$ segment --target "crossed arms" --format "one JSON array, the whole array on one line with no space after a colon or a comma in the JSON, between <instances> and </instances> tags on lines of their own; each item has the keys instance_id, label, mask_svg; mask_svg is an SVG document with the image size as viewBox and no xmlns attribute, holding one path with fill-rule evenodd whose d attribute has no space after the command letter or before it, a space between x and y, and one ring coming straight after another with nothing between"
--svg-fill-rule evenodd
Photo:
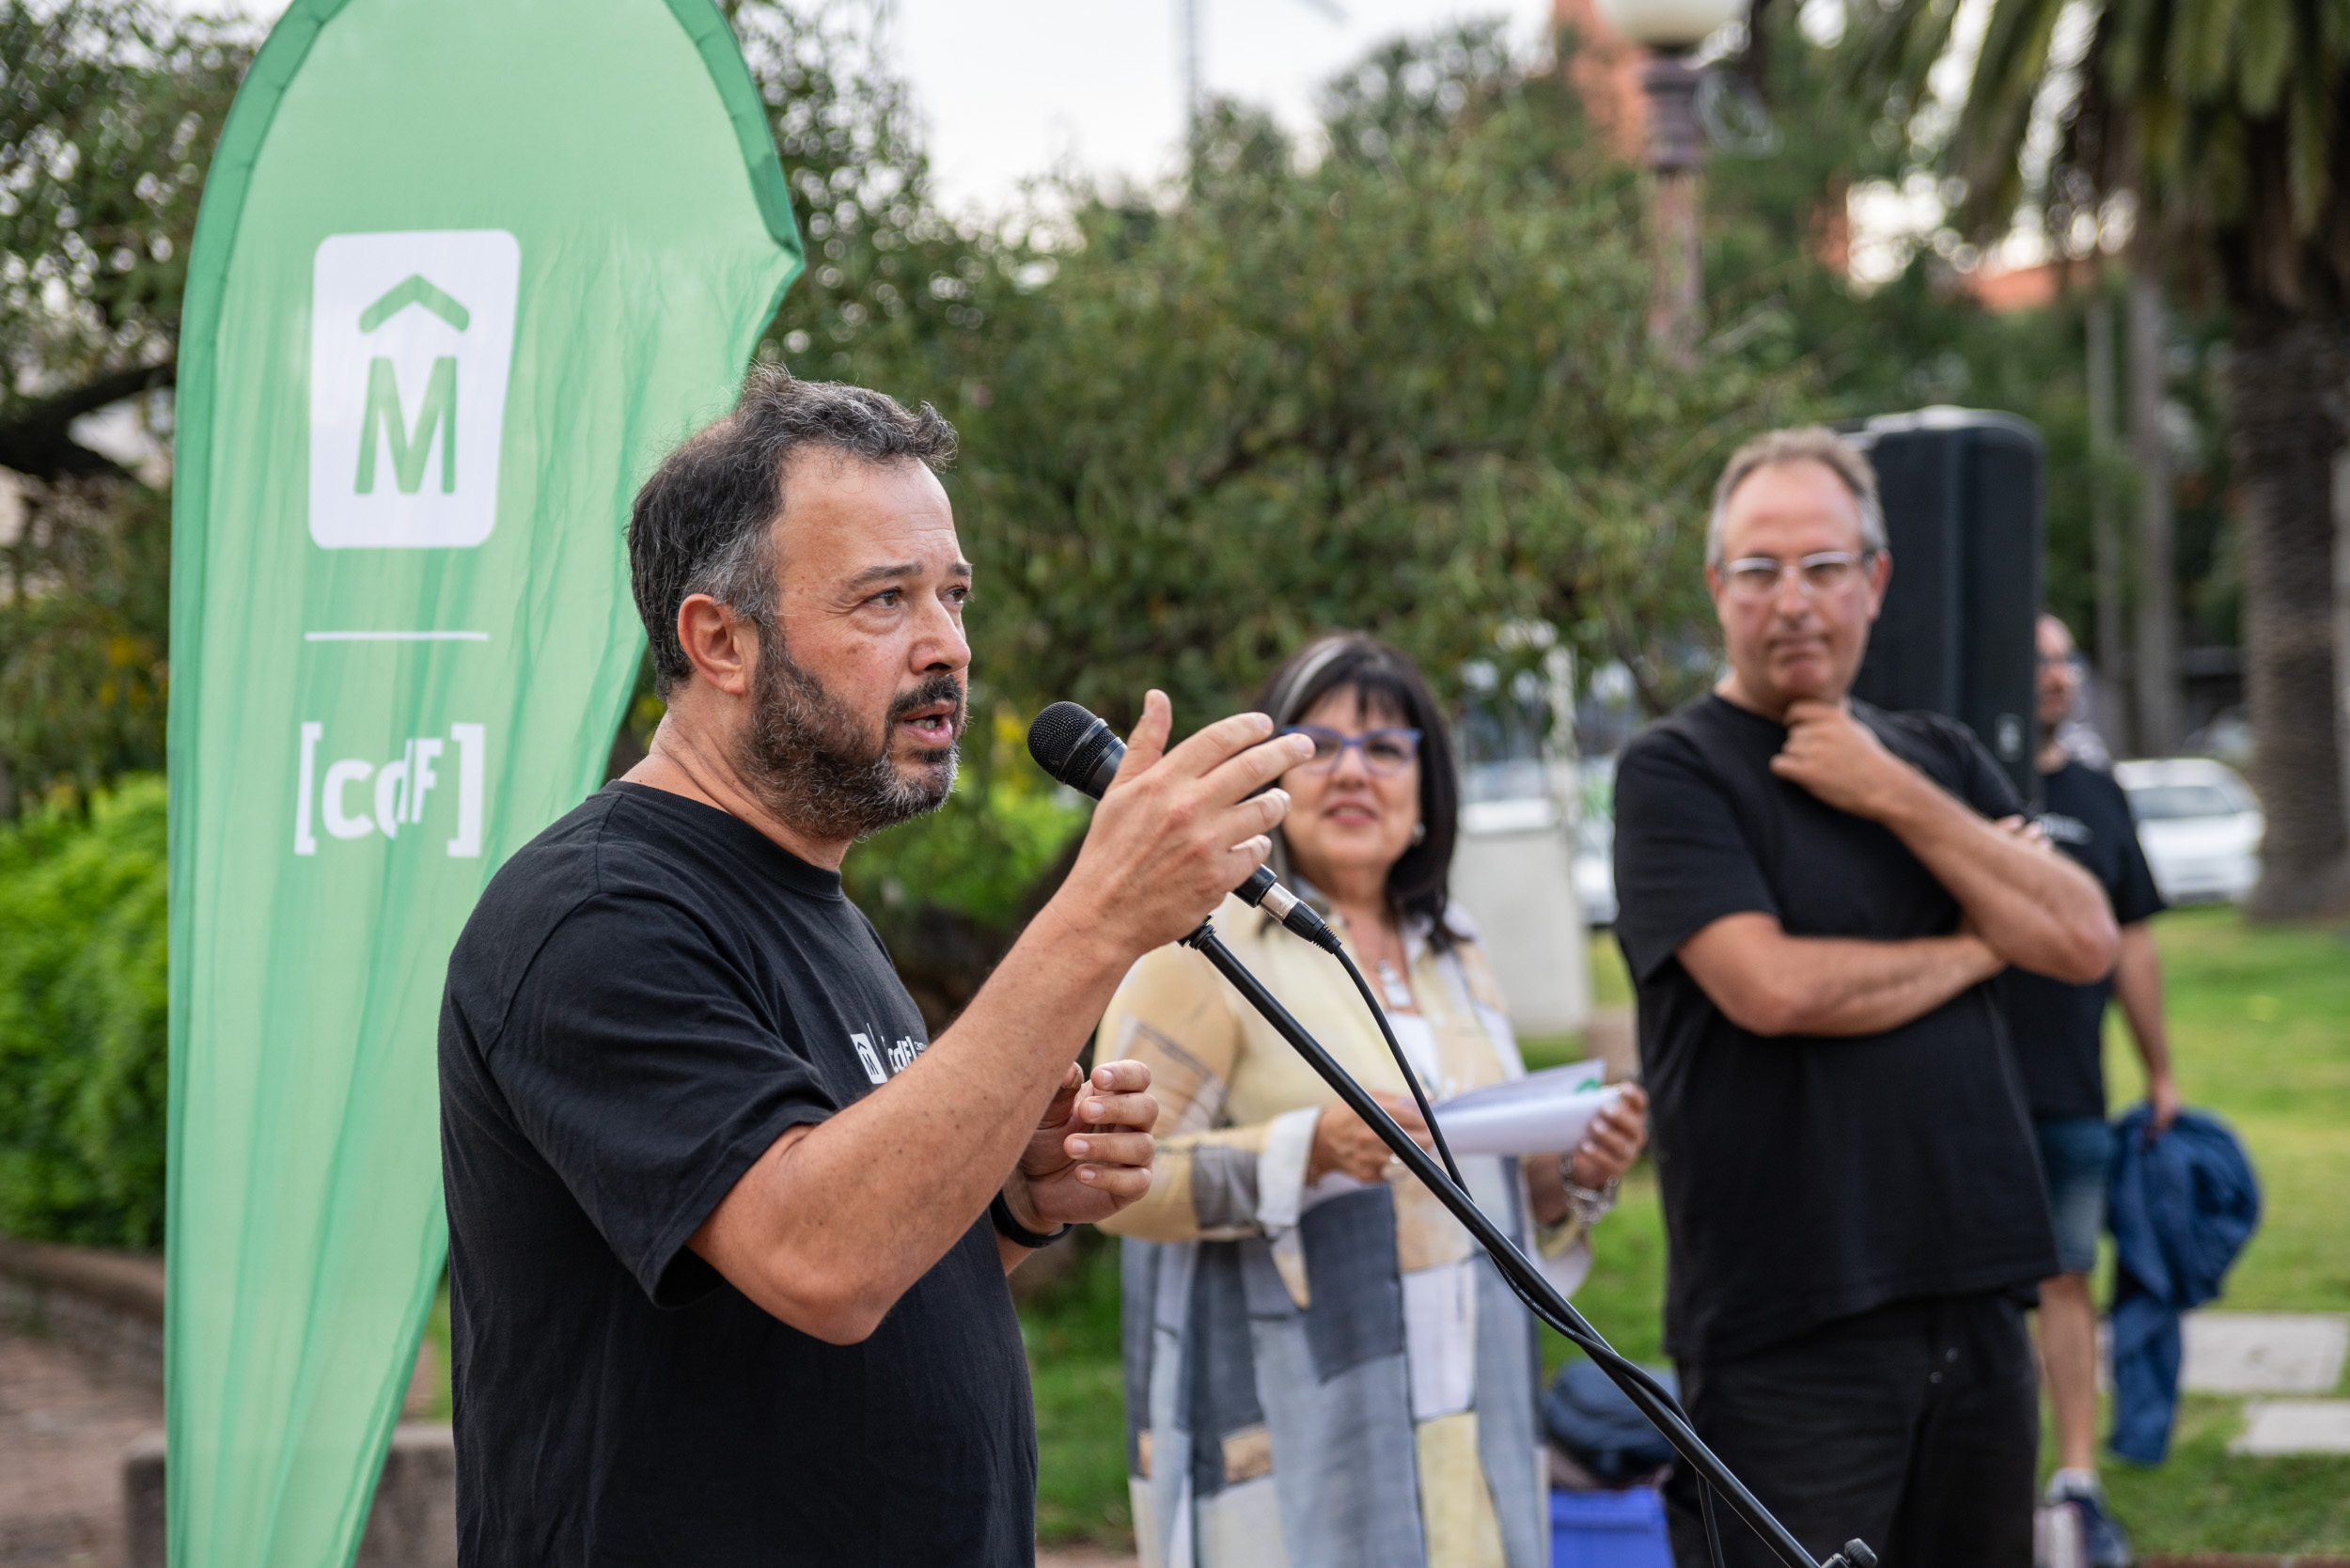
<instances>
[{"instance_id":1,"label":"crossed arms","mask_svg":"<svg viewBox=\"0 0 2350 1568\"><path fill-rule=\"evenodd\" d=\"M1676 950L1681 963L1731 1021L1758 1035L1854 1036L1879 1033L1919 1016L2011 964L2076 983L2092 982L2114 968L2119 936L2103 891L2086 870L2024 831L2020 822L1989 823L1889 751L1842 706L1806 700L1790 706L1788 740L1772 770L1833 807L1879 823L1893 832L1956 900L1965 913L1957 934L1897 941L1789 936L1776 917L1759 913L1731 914L1706 925Z\"/></svg>"}]
</instances>

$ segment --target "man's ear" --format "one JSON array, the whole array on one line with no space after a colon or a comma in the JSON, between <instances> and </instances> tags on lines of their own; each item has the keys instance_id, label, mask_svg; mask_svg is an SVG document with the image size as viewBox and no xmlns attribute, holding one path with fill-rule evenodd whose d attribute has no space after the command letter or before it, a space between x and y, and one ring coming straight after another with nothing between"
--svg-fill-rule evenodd
<instances>
[{"instance_id":1,"label":"man's ear","mask_svg":"<svg viewBox=\"0 0 2350 1568\"><path fill-rule=\"evenodd\" d=\"M681 646L700 678L719 692L737 698L750 691L757 655L757 627L752 621L734 614L709 594L693 594L682 601L678 613L677 633Z\"/></svg>"},{"instance_id":2,"label":"man's ear","mask_svg":"<svg viewBox=\"0 0 2350 1568\"><path fill-rule=\"evenodd\" d=\"M1878 550L1870 567L1870 590L1871 598L1868 619L1872 624L1880 616L1892 570L1892 557L1889 549Z\"/></svg>"}]
</instances>

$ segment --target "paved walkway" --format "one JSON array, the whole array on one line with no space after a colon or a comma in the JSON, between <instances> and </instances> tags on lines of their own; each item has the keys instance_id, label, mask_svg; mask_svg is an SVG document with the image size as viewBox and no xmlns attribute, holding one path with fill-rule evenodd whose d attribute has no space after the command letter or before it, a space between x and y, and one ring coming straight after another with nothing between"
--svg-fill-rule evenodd
<instances>
[{"instance_id":1,"label":"paved walkway","mask_svg":"<svg viewBox=\"0 0 2350 1568\"><path fill-rule=\"evenodd\" d=\"M2350 1454L2350 1401L2325 1399L2248 1401L2244 1433L2231 1444L2231 1452L2257 1455Z\"/></svg>"},{"instance_id":2,"label":"paved walkway","mask_svg":"<svg viewBox=\"0 0 2350 1568\"><path fill-rule=\"evenodd\" d=\"M2185 1314L2182 1386L2190 1392L2331 1394L2340 1383L2350 1343L2350 1314L2241 1312L2216 1309Z\"/></svg>"},{"instance_id":3,"label":"paved walkway","mask_svg":"<svg viewBox=\"0 0 2350 1568\"><path fill-rule=\"evenodd\" d=\"M0 1568L117 1568L122 1553L121 1456L133 1438L162 1423L162 1402L146 1388L97 1378L82 1356L53 1341L0 1334Z\"/></svg>"}]
</instances>

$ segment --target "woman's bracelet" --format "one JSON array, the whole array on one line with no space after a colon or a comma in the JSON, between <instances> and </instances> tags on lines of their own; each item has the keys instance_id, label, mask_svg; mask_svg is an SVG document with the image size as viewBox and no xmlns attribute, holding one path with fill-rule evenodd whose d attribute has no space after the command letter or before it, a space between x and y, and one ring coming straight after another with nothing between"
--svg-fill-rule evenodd
<instances>
[{"instance_id":1,"label":"woman's bracelet","mask_svg":"<svg viewBox=\"0 0 2350 1568\"><path fill-rule=\"evenodd\" d=\"M1577 1216L1586 1227L1592 1225L1611 1211L1616 1202L1621 1177L1611 1177L1602 1187L1595 1189L1583 1186L1575 1182L1572 1171L1573 1153L1559 1155L1558 1168L1568 1199Z\"/></svg>"}]
</instances>

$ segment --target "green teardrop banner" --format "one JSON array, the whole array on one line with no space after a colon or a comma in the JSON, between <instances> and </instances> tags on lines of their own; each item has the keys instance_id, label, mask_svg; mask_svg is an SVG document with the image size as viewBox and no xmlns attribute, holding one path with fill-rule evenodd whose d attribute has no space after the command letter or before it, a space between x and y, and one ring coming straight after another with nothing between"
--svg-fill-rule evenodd
<instances>
[{"instance_id":1,"label":"green teardrop banner","mask_svg":"<svg viewBox=\"0 0 2350 1568\"><path fill-rule=\"evenodd\" d=\"M259 54L223 132L195 242L181 345L175 488L171 737L171 1129L168 1216L169 1546L176 1568L310 1568L352 1561L444 1257L434 1034L447 951L500 860L595 787L643 646L629 591L623 533L632 492L666 447L722 408L802 256L763 107L728 27L710 0L297 0Z\"/></svg>"}]
</instances>

